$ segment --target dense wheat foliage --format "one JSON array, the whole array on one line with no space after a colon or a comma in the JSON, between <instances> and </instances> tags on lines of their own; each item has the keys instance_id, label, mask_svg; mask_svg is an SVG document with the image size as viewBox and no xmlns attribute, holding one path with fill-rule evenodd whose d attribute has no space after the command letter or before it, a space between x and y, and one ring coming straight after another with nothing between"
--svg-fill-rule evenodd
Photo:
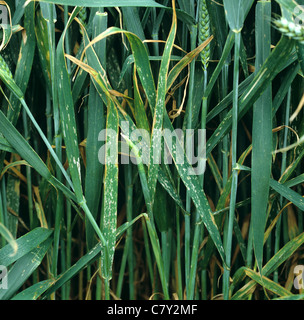
<instances>
[{"instance_id":1,"label":"dense wheat foliage","mask_svg":"<svg viewBox=\"0 0 304 320\"><path fill-rule=\"evenodd\" d=\"M46 0L42 1L8 0L0 2L2 15L0 57L1 100L0 115L0 300L86 300L122 299L127 300L258 300L273 299L296 300L303 299L304 230L303 117L304 93L304 1L284 0L119 0Z\"/></svg>"}]
</instances>

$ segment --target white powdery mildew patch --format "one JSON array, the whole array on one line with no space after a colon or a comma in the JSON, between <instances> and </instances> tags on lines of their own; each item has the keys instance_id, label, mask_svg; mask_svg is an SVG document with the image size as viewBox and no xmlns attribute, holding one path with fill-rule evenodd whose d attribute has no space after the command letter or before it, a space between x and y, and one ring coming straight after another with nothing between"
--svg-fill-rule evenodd
<instances>
[{"instance_id":1,"label":"white powdery mildew patch","mask_svg":"<svg viewBox=\"0 0 304 320\"><path fill-rule=\"evenodd\" d=\"M105 208L107 208L104 219L105 233L107 240L109 244L109 252L111 256L111 260L113 260L115 248L116 236L116 232L117 210L117 192L115 187L116 183L114 182L112 177L116 175L116 169L114 173L109 167L108 175L109 174L106 178L105 189Z\"/></svg>"},{"instance_id":2,"label":"white powdery mildew patch","mask_svg":"<svg viewBox=\"0 0 304 320\"><path fill-rule=\"evenodd\" d=\"M77 161L75 157L73 157L73 165L76 165L78 170L79 177L81 177L81 171L80 160L81 159L77 158Z\"/></svg>"},{"instance_id":3,"label":"white powdery mildew patch","mask_svg":"<svg viewBox=\"0 0 304 320\"><path fill-rule=\"evenodd\" d=\"M80 159L78 158L77 162L77 166L79 177L81 177L81 172Z\"/></svg>"}]
</instances>

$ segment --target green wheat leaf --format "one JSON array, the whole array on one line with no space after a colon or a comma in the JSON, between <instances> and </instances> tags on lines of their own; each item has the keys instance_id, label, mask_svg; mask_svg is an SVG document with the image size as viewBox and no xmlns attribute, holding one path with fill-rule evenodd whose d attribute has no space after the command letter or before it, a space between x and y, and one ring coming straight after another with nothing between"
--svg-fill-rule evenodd
<instances>
[{"instance_id":1,"label":"green wheat leaf","mask_svg":"<svg viewBox=\"0 0 304 320\"><path fill-rule=\"evenodd\" d=\"M89 0L43 0L43 2L52 3L63 5L75 6L84 7L130 7L134 6L139 7L137 6L148 7L163 7L162 5L153 0Z\"/></svg>"}]
</instances>

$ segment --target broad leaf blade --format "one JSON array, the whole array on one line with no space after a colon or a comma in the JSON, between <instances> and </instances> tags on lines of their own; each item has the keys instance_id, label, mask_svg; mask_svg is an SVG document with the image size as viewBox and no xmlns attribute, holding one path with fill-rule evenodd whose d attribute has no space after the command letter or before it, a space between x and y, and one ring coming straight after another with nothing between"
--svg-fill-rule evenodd
<instances>
[{"instance_id":1,"label":"broad leaf blade","mask_svg":"<svg viewBox=\"0 0 304 320\"><path fill-rule=\"evenodd\" d=\"M26 289L14 296L11 300L25 300L27 301L32 300L36 300L48 289L54 284L55 280L51 279L49 279L37 283Z\"/></svg>"},{"instance_id":2,"label":"broad leaf blade","mask_svg":"<svg viewBox=\"0 0 304 320\"><path fill-rule=\"evenodd\" d=\"M53 3L56 4L72 6L87 7L130 7L134 6L143 7L163 7L162 5L153 0L43 0L43 2Z\"/></svg>"},{"instance_id":3,"label":"broad leaf blade","mask_svg":"<svg viewBox=\"0 0 304 320\"><path fill-rule=\"evenodd\" d=\"M248 276L256 282L260 284L260 285L264 287L271 292L277 295L282 296L288 296L292 293L291 292L280 285L276 283L268 278L264 276L261 278L260 274L257 273L247 268L245 268L245 272L247 276Z\"/></svg>"},{"instance_id":4,"label":"broad leaf blade","mask_svg":"<svg viewBox=\"0 0 304 320\"><path fill-rule=\"evenodd\" d=\"M0 265L7 267L25 255L36 247L43 242L49 238L53 231L48 229L40 228L36 228L16 240L17 247L17 251L14 255L11 245L7 245L0 249Z\"/></svg>"},{"instance_id":5,"label":"broad leaf blade","mask_svg":"<svg viewBox=\"0 0 304 320\"><path fill-rule=\"evenodd\" d=\"M177 24L176 14L174 6L173 15L173 20L170 32L167 40L165 45L165 49L163 53L163 60L162 58L159 74L157 90L156 103L153 120L151 139L150 152L150 159L148 171L148 183L151 197L152 205L154 201L154 197L158 175L159 164L159 159L161 155L161 147L157 147L161 145L161 131L163 127L163 120L165 109L165 99L167 90L168 76L170 58L174 43L176 34Z\"/></svg>"},{"instance_id":6,"label":"broad leaf blade","mask_svg":"<svg viewBox=\"0 0 304 320\"><path fill-rule=\"evenodd\" d=\"M266 276L270 275L275 270L290 257L294 254L294 252L302 246L304 242L304 233L303 233L291 240L273 256L262 269L262 274Z\"/></svg>"},{"instance_id":7,"label":"broad leaf blade","mask_svg":"<svg viewBox=\"0 0 304 320\"><path fill-rule=\"evenodd\" d=\"M29 277L37 268L41 263L52 242L52 239L49 239L44 242L28 253L18 260L9 271L7 275L8 283L8 290L0 289L0 300L7 300L11 298Z\"/></svg>"},{"instance_id":8,"label":"broad leaf blade","mask_svg":"<svg viewBox=\"0 0 304 320\"><path fill-rule=\"evenodd\" d=\"M8 243L12 252L11 251L10 256L15 256L18 250L18 245L11 232L1 223L0 224L0 234ZM1 255L0 257L0 261L1 265L5 265L1 263ZM0 255L1 253L2 248L0 251Z\"/></svg>"},{"instance_id":9,"label":"broad leaf blade","mask_svg":"<svg viewBox=\"0 0 304 320\"><path fill-rule=\"evenodd\" d=\"M108 244L109 256L108 265L104 265L106 279L111 279L112 275L112 265L114 257L116 239L117 217L118 186L118 134L119 130L118 113L115 105L113 101L109 101L107 113L107 122L106 126L107 134L105 146L106 151L105 156L105 169L104 186L103 209L103 225L102 230ZM107 261L107 259L102 259L102 261Z\"/></svg>"},{"instance_id":10,"label":"broad leaf blade","mask_svg":"<svg viewBox=\"0 0 304 320\"><path fill-rule=\"evenodd\" d=\"M104 144L97 139L100 131L105 128L106 118L104 114L105 110L105 106L93 84L91 85L89 90L88 111L88 124L89 122L86 147L86 165L85 188L85 197L87 201L87 204L94 218L97 219L101 197L101 193L103 178L104 166L98 161L98 154L99 148ZM93 37L94 37L103 32L107 26L107 14L96 13L95 17L93 19ZM95 244L93 229L86 216L86 231L87 245L90 250ZM106 55L106 41L104 40L95 44L94 47L100 61L105 61ZM92 177L96 177L93 180Z\"/></svg>"},{"instance_id":11,"label":"broad leaf blade","mask_svg":"<svg viewBox=\"0 0 304 320\"><path fill-rule=\"evenodd\" d=\"M25 9L24 15L25 15L26 41L22 41L15 73L14 78L15 83L22 92L25 93L29 80L32 71L32 67L36 45L35 30L34 31L35 13L35 7L34 3L30 3ZM17 97L12 93L10 97L10 102L11 106L8 110L8 119L15 125L18 119L21 107L19 97Z\"/></svg>"},{"instance_id":12,"label":"broad leaf blade","mask_svg":"<svg viewBox=\"0 0 304 320\"><path fill-rule=\"evenodd\" d=\"M83 202L83 196L81 178L81 171L80 158L78 144L78 138L76 124L75 114L69 75L65 58L65 51L64 42L66 31L77 13L77 10L74 10L73 14L70 18L69 22L66 26L65 30L62 35L58 44L56 54L58 78L57 83L59 88L58 93L59 103L62 120L62 128L66 149L70 172L74 188L78 203Z\"/></svg>"},{"instance_id":13,"label":"broad leaf blade","mask_svg":"<svg viewBox=\"0 0 304 320\"><path fill-rule=\"evenodd\" d=\"M252 181L251 185L252 189L252 208L251 219L253 234L253 243L258 266L260 271L262 268L264 233L266 222L268 198L269 196L269 182L271 173L272 151L272 90L270 85L253 106L252 153L252 174L251 172ZM258 1L256 9L256 46L257 50L256 57L256 70L258 71L270 54L271 36L270 22L271 12L271 1Z\"/></svg>"},{"instance_id":14,"label":"broad leaf blade","mask_svg":"<svg viewBox=\"0 0 304 320\"><path fill-rule=\"evenodd\" d=\"M223 0L223 2L225 10L226 17L231 30L234 32L239 32L243 27L245 19L252 5L254 0Z\"/></svg>"},{"instance_id":15,"label":"broad leaf blade","mask_svg":"<svg viewBox=\"0 0 304 320\"><path fill-rule=\"evenodd\" d=\"M272 189L273 189L284 197L290 201L301 210L304 211L304 198L299 194L293 190L284 185L279 182L276 181L272 179L270 181L270 185Z\"/></svg>"}]
</instances>

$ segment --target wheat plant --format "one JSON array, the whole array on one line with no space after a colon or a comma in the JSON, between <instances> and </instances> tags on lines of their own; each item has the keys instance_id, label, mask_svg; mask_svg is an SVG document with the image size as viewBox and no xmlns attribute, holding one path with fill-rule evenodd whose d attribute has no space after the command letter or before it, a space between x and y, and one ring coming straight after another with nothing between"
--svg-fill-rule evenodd
<instances>
[{"instance_id":1,"label":"wheat plant","mask_svg":"<svg viewBox=\"0 0 304 320\"><path fill-rule=\"evenodd\" d=\"M304 300L302 273L304 257L303 140L304 29L301 12L304 2L291 0L131 0L64 0L18 1L0 2L2 13L6 13L7 23L2 21L0 55L1 102L0 113L0 300L255 300Z\"/></svg>"}]
</instances>

